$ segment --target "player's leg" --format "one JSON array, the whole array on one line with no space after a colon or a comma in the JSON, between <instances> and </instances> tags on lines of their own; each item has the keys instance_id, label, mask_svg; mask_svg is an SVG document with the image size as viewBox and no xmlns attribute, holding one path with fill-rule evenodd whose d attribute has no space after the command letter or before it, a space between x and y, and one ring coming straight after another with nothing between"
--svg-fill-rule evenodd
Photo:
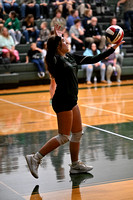
<instances>
[{"instance_id":1,"label":"player's leg","mask_svg":"<svg viewBox=\"0 0 133 200\"><path fill-rule=\"evenodd\" d=\"M91 79L93 71L93 65L89 64L86 69L87 83L88 85L91 84Z\"/></svg>"},{"instance_id":2,"label":"player's leg","mask_svg":"<svg viewBox=\"0 0 133 200\"><path fill-rule=\"evenodd\" d=\"M57 113L58 129L58 135L50 139L36 154L28 155L26 157L27 163L29 167L30 171L35 178L38 178L38 169L41 159L46 155L61 145L62 145L69 141L70 131L71 131L73 115L72 111L65 111L63 112Z\"/></svg>"},{"instance_id":3,"label":"player's leg","mask_svg":"<svg viewBox=\"0 0 133 200\"><path fill-rule=\"evenodd\" d=\"M82 132L82 124L80 111L78 105L76 105L72 110L73 114L73 118L72 129L71 128L72 135L70 139L70 151L72 164L70 169L70 173L73 174L81 173L85 173L93 169L93 167L91 166L87 166L83 163L79 161L79 157L80 141L83 133Z\"/></svg>"}]
</instances>

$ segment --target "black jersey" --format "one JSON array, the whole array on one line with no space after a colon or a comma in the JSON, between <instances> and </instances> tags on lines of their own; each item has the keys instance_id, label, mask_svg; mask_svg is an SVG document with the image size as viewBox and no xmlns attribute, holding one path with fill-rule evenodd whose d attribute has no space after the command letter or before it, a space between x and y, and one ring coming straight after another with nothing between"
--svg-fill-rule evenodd
<instances>
[{"instance_id":1,"label":"black jersey","mask_svg":"<svg viewBox=\"0 0 133 200\"><path fill-rule=\"evenodd\" d=\"M112 48L98 55L94 56L90 56L76 55L72 55L68 53L65 57L58 55L56 55L56 50L60 40L61 40L61 38L57 36L55 38L54 44L51 49L47 51L46 60L48 64L52 66L52 70L51 73L54 78L57 85L54 97L55 102L56 102L59 104L63 104L63 101L66 105L68 101L69 102L75 102L77 101L78 89L78 80L77 75L78 69L78 65L85 64L90 64L100 62L98 61L102 60L107 57L114 52L114 49Z\"/></svg>"}]
</instances>

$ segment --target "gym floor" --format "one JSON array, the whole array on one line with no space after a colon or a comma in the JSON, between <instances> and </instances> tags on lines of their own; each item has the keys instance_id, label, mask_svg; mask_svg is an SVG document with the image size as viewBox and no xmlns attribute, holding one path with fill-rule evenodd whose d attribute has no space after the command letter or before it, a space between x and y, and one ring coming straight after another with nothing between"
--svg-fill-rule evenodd
<instances>
[{"instance_id":1,"label":"gym floor","mask_svg":"<svg viewBox=\"0 0 133 200\"><path fill-rule=\"evenodd\" d=\"M39 179L33 178L28 169L24 156L37 151L48 140L57 134L57 125L56 116L49 102L50 97L48 85L20 87L21 88L0 91L0 199L3 200L87 200L110 200L114 199L121 200L133 200L133 141L133 80L128 81L122 81L120 85L115 82L111 85L103 84L99 84L88 86L85 84L79 84L79 104L81 112L84 132L81 142L80 155L80 160L89 165L93 165L94 169L89 174L73 175L69 175L70 156L68 143L52 152L44 158L39 169Z\"/></svg>"}]
</instances>

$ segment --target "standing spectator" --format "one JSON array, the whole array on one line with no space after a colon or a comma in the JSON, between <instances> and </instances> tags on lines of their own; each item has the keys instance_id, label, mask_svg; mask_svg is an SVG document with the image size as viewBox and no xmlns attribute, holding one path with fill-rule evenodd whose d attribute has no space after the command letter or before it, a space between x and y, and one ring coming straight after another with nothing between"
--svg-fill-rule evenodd
<instances>
[{"instance_id":1,"label":"standing spectator","mask_svg":"<svg viewBox=\"0 0 133 200\"><path fill-rule=\"evenodd\" d=\"M92 9L86 9L84 13L83 19L82 20L82 24L85 29L86 29L88 23L89 25L91 23L92 13L93 13Z\"/></svg>"},{"instance_id":2,"label":"standing spectator","mask_svg":"<svg viewBox=\"0 0 133 200\"><path fill-rule=\"evenodd\" d=\"M128 34L132 29L133 31L133 0L119 0L117 4L118 8L120 5L120 4L124 4L124 16L125 24ZM130 22L129 21L130 18ZM129 23L131 22L131 24Z\"/></svg>"},{"instance_id":3,"label":"standing spectator","mask_svg":"<svg viewBox=\"0 0 133 200\"><path fill-rule=\"evenodd\" d=\"M90 64L82 65L82 69L86 69L87 84L89 84L87 85L91 84L91 80L92 74L93 71L97 71L100 70L101 78L101 82L103 83L107 82L105 80L105 71L106 69L105 64L100 61L99 62L94 64ZM100 54L100 52L97 48L96 44L94 43L93 42L90 46L90 49L87 48L83 54L85 56L94 56Z\"/></svg>"},{"instance_id":4,"label":"standing spectator","mask_svg":"<svg viewBox=\"0 0 133 200\"><path fill-rule=\"evenodd\" d=\"M9 32L12 37L14 41L15 45L19 44L21 39L20 24L20 23L16 15L16 12L15 11L11 11L9 14L9 18L7 19L5 23L5 27L9 30Z\"/></svg>"},{"instance_id":5,"label":"standing spectator","mask_svg":"<svg viewBox=\"0 0 133 200\"><path fill-rule=\"evenodd\" d=\"M44 63L42 60L42 49L38 48L37 49L36 43L32 43L31 45L31 49L29 50L27 55L26 58L26 63L29 63L29 61L35 64L38 69L38 75L41 79L42 78L45 76L45 72Z\"/></svg>"},{"instance_id":6,"label":"standing spectator","mask_svg":"<svg viewBox=\"0 0 133 200\"><path fill-rule=\"evenodd\" d=\"M117 64L117 62L116 58L115 53L112 53L109 57L105 58L104 63L106 64L107 70L106 74L107 80L107 81L110 85L111 81L111 76L113 73L114 71L114 73L117 78L117 82L121 82L120 79L121 73L121 69L119 64ZM107 49L108 49L112 46L111 44L107 44Z\"/></svg>"},{"instance_id":7,"label":"standing spectator","mask_svg":"<svg viewBox=\"0 0 133 200\"><path fill-rule=\"evenodd\" d=\"M84 30L82 26L81 25L81 21L78 19L76 19L74 23L76 24L72 26L71 27L69 32L72 39L72 46L75 45L76 47L77 52L78 50L82 50L85 49L84 40Z\"/></svg>"},{"instance_id":8,"label":"standing spectator","mask_svg":"<svg viewBox=\"0 0 133 200\"><path fill-rule=\"evenodd\" d=\"M56 16L52 19L51 24L51 29L54 29L54 26L57 24L61 26L63 30L64 29L66 28L66 22L65 18L62 17L62 13L59 9L57 10L56 11Z\"/></svg>"},{"instance_id":9,"label":"standing spectator","mask_svg":"<svg viewBox=\"0 0 133 200\"><path fill-rule=\"evenodd\" d=\"M34 18L32 14L29 14L25 20L26 21L23 21L22 25L23 33L23 34L25 37L27 45L29 42L33 42L32 41L33 36L35 38L35 42L39 36L39 31L37 26L36 25L36 21L35 23Z\"/></svg>"},{"instance_id":10,"label":"standing spectator","mask_svg":"<svg viewBox=\"0 0 133 200\"><path fill-rule=\"evenodd\" d=\"M42 22L41 24L41 28L40 32L39 37L37 40L37 46L42 49L43 49L44 44L48 39L50 35L50 31L47 27L47 22Z\"/></svg>"},{"instance_id":11,"label":"standing spectator","mask_svg":"<svg viewBox=\"0 0 133 200\"><path fill-rule=\"evenodd\" d=\"M19 7L17 3L16 4L16 0L3 0L4 8L5 11L8 15L10 11L13 10L18 13L19 13L18 8L19 10Z\"/></svg>"},{"instance_id":12,"label":"standing spectator","mask_svg":"<svg viewBox=\"0 0 133 200\"><path fill-rule=\"evenodd\" d=\"M5 26L1 31L0 40L0 48L2 48L3 57L9 58L11 62L18 62L19 60L19 54L17 50L15 50L15 45L13 40L11 36L9 35L8 30Z\"/></svg>"},{"instance_id":13,"label":"standing spectator","mask_svg":"<svg viewBox=\"0 0 133 200\"><path fill-rule=\"evenodd\" d=\"M74 25L74 21L77 19L80 19L78 10L72 10L70 13L70 14L67 19L66 25L67 27L67 31L69 31L72 25L73 26Z\"/></svg>"},{"instance_id":14,"label":"standing spectator","mask_svg":"<svg viewBox=\"0 0 133 200\"><path fill-rule=\"evenodd\" d=\"M105 46L106 37L102 35L102 32L100 27L98 23L98 21L96 17L92 17L91 19L91 23L86 26L85 33L85 41L88 43L94 43L92 42L98 43L98 47L101 51Z\"/></svg>"},{"instance_id":15,"label":"standing spectator","mask_svg":"<svg viewBox=\"0 0 133 200\"><path fill-rule=\"evenodd\" d=\"M29 14L33 14L35 17L35 19L39 19L40 17L40 7L38 3L37 5L35 0L21 0L21 18L23 19Z\"/></svg>"}]
</instances>

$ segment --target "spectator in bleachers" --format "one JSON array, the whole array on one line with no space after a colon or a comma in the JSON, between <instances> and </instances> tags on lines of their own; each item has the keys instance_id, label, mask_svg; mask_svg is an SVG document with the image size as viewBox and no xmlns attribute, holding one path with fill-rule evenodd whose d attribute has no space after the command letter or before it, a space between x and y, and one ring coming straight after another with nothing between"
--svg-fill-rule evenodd
<instances>
[{"instance_id":1,"label":"spectator in bleachers","mask_svg":"<svg viewBox=\"0 0 133 200\"><path fill-rule=\"evenodd\" d=\"M68 44L69 52L71 51L71 37L69 36L69 32L67 31L65 31L63 35L64 35L64 38L67 44Z\"/></svg>"},{"instance_id":2,"label":"spectator in bleachers","mask_svg":"<svg viewBox=\"0 0 133 200\"><path fill-rule=\"evenodd\" d=\"M4 26L4 21L5 23L4 16L4 12L3 7L2 0L0 2L0 32L1 30Z\"/></svg>"},{"instance_id":3,"label":"spectator in bleachers","mask_svg":"<svg viewBox=\"0 0 133 200\"><path fill-rule=\"evenodd\" d=\"M116 58L115 53L116 52L112 53L109 57L105 58L104 62L107 68L106 76L107 80L107 81L110 85L111 81L111 76L113 73L114 71L114 74L117 78L117 82L121 82L120 80L121 72L121 68L119 64L118 65ZM108 43L106 49L109 49L112 45Z\"/></svg>"},{"instance_id":4,"label":"spectator in bleachers","mask_svg":"<svg viewBox=\"0 0 133 200\"><path fill-rule=\"evenodd\" d=\"M63 30L64 29L66 28L66 19L62 17L62 13L58 8L56 11L56 15L52 20L50 26L51 24L51 29L54 29L54 26L57 24L61 26Z\"/></svg>"},{"instance_id":5,"label":"spectator in bleachers","mask_svg":"<svg viewBox=\"0 0 133 200\"><path fill-rule=\"evenodd\" d=\"M129 32L133 31L133 0L119 0L117 4L118 8L121 4L124 4L124 15L125 25L128 33L131 33ZM129 20L130 18L130 22Z\"/></svg>"},{"instance_id":6,"label":"spectator in bleachers","mask_svg":"<svg viewBox=\"0 0 133 200\"><path fill-rule=\"evenodd\" d=\"M91 19L91 23L89 24L87 24L85 31L85 41L88 43L92 43L94 42L98 44L98 47L101 51L105 46L106 38L103 34L102 36L102 32L101 29L98 23L98 19L96 17L92 17Z\"/></svg>"},{"instance_id":7,"label":"spectator in bleachers","mask_svg":"<svg viewBox=\"0 0 133 200\"><path fill-rule=\"evenodd\" d=\"M72 7L73 1L71 0L55 0L55 2L53 2L53 4L55 7L55 9L59 9L62 13L62 15L65 19L68 14L68 8L70 10L71 5Z\"/></svg>"},{"instance_id":8,"label":"spectator in bleachers","mask_svg":"<svg viewBox=\"0 0 133 200\"><path fill-rule=\"evenodd\" d=\"M10 14L8 13L13 10L18 13L19 13L19 6L16 2L16 0L3 0L4 9L7 14Z\"/></svg>"},{"instance_id":9,"label":"spectator in bleachers","mask_svg":"<svg viewBox=\"0 0 133 200\"><path fill-rule=\"evenodd\" d=\"M11 11L9 14L9 18L7 19L4 26L8 29L10 34L12 37L14 41L15 45L19 44L21 39L21 35L22 35L20 31L20 21L18 19L15 11Z\"/></svg>"},{"instance_id":10,"label":"spectator in bleachers","mask_svg":"<svg viewBox=\"0 0 133 200\"><path fill-rule=\"evenodd\" d=\"M18 62L20 58L19 59L19 54L17 50L15 50L15 46L14 42L12 38L9 34L8 29L5 27L3 27L2 31L1 29L0 42L0 48L2 49L3 57L9 58L11 62Z\"/></svg>"},{"instance_id":11,"label":"spectator in bleachers","mask_svg":"<svg viewBox=\"0 0 133 200\"><path fill-rule=\"evenodd\" d=\"M29 14L33 14L35 17L35 19L39 19L40 17L40 7L38 3L37 5L35 0L20 0L21 2L21 18L23 19Z\"/></svg>"},{"instance_id":12,"label":"spectator in bleachers","mask_svg":"<svg viewBox=\"0 0 133 200\"><path fill-rule=\"evenodd\" d=\"M73 48L73 44L74 45L76 46L76 50L78 51L83 50L85 49L84 38L84 30L82 26L81 25L81 20L79 19L77 19L74 21L75 25L71 26L69 33L72 39L72 40L71 44Z\"/></svg>"},{"instance_id":13,"label":"spectator in bleachers","mask_svg":"<svg viewBox=\"0 0 133 200\"><path fill-rule=\"evenodd\" d=\"M30 50L29 50L27 55L26 58L26 63L29 63L29 61L35 64L38 69L38 75L41 79L42 78L45 76L45 72L44 63L42 60L42 49L38 48L37 49L36 43L32 43L31 46Z\"/></svg>"},{"instance_id":14,"label":"spectator in bleachers","mask_svg":"<svg viewBox=\"0 0 133 200\"><path fill-rule=\"evenodd\" d=\"M70 13L70 14L67 19L66 23L67 29L67 31L69 31L72 25L73 27L74 23L74 22L76 19L80 19L78 10L72 10Z\"/></svg>"},{"instance_id":15,"label":"spectator in bleachers","mask_svg":"<svg viewBox=\"0 0 133 200\"><path fill-rule=\"evenodd\" d=\"M37 46L42 49L43 49L44 44L48 39L50 35L50 31L47 27L47 22L42 22L41 24L41 28L40 32L39 37L37 40Z\"/></svg>"},{"instance_id":16,"label":"spectator in bleachers","mask_svg":"<svg viewBox=\"0 0 133 200\"><path fill-rule=\"evenodd\" d=\"M90 83L91 85L91 79L93 71L97 71L100 70L101 80L102 83L106 83L105 78L105 73L106 67L104 63L100 61L99 62L94 64L90 64L82 65L82 69L86 69L86 78L88 86ZM83 54L85 56L94 56L100 54L100 50L98 50L96 45L95 43L91 43L90 48L90 49L87 48Z\"/></svg>"},{"instance_id":17,"label":"spectator in bleachers","mask_svg":"<svg viewBox=\"0 0 133 200\"><path fill-rule=\"evenodd\" d=\"M107 0L95 0L96 4L96 10L97 14L105 14L105 9Z\"/></svg>"},{"instance_id":18,"label":"spectator in bleachers","mask_svg":"<svg viewBox=\"0 0 133 200\"><path fill-rule=\"evenodd\" d=\"M31 43L34 37L35 38L35 42L39 36L39 32L38 28L34 19L34 16L31 14L30 13L24 21L23 20L22 26L23 34L25 37L27 45L30 41Z\"/></svg>"},{"instance_id":19,"label":"spectator in bleachers","mask_svg":"<svg viewBox=\"0 0 133 200\"><path fill-rule=\"evenodd\" d=\"M49 6L49 0L41 0L39 1L40 9L40 17L41 19L46 18L46 19L49 18L49 12L50 6L49 8L50 4Z\"/></svg>"},{"instance_id":20,"label":"spectator in bleachers","mask_svg":"<svg viewBox=\"0 0 133 200\"><path fill-rule=\"evenodd\" d=\"M84 3L84 1L82 0L78 1L77 2L78 6L77 7L78 12L79 10L80 17L83 17L84 13L86 9L91 9L91 5L88 3Z\"/></svg>"},{"instance_id":21,"label":"spectator in bleachers","mask_svg":"<svg viewBox=\"0 0 133 200\"><path fill-rule=\"evenodd\" d=\"M82 24L85 29L86 29L88 23L89 25L91 23L92 13L93 13L92 9L86 9L84 13L83 19L82 20Z\"/></svg>"},{"instance_id":22,"label":"spectator in bleachers","mask_svg":"<svg viewBox=\"0 0 133 200\"><path fill-rule=\"evenodd\" d=\"M117 61L120 65L122 68L123 58L123 53L122 55L121 50L122 46L118 46L115 51L115 53ZM109 27L111 25L117 25L117 19L118 18L115 17L111 18Z\"/></svg>"}]
</instances>

